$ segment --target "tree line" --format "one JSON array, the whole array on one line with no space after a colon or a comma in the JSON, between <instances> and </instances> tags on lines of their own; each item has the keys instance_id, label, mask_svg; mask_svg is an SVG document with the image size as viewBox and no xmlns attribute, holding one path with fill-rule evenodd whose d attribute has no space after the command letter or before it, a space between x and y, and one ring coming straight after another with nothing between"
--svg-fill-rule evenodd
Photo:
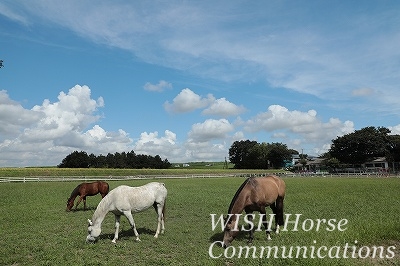
<instances>
[{"instance_id":1,"label":"tree line","mask_svg":"<svg viewBox=\"0 0 400 266\"><path fill-rule=\"evenodd\" d=\"M332 141L330 149L326 153L319 155L323 159L323 164L329 169L337 169L344 165L359 165L379 157L385 157L389 163L400 162L400 135L390 135L391 131L387 128L383 127L371 127L373 126L360 129L348 134L338 137ZM300 163L306 163L308 154L299 154L298 151L288 148L286 144L280 143L270 143L245 140L241 140L233 143L229 149L229 161L233 164L235 169L267 169L271 168L278 169L284 167L287 162L291 162L293 155L300 155ZM93 154L88 155L85 151L74 151L61 161L58 167L63 168L122 168L139 169L143 168L164 169L170 168L171 164L168 159L162 160L159 155L154 156L146 155L136 155L134 151L102 155L97 156Z\"/></svg>"},{"instance_id":2,"label":"tree line","mask_svg":"<svg viewBox=\"0 0 400 266\"><path fill-rule=\"evenodd\" d=\"M335 169L347 165L360 165L364 163L375 159L379 157L385 157L389 163L400 162L400 135L390 135L391 131L387 128L383 127L371 127L373 126L360 129L348 134L338 137L332 141L330 149L325 153L320 155L326 168ZM234 164L236 169L257 169L282 168L295 154L299 155L298 151L292 149L288 149L286 145L282 143L259 143L255 141L245 140L234 142L229 150L229 161ZM308 154L300 154L300 163L306 162Z\"/></svg>"},{"instance_id":3,"label":"tree line","mask_svg":"<svg viewBox=\"0 0 400 266\"><path fill-rule=\"evenodd\" d=\"M133 150L127 153L123 152L120 153L116 152L113 154L109 153L106 155L101 155L101 154L97 156L92 153L89 155L84 151L75 151L65 157L62 161L58 166L60 168L116 168L139 169L145 168L156 169L166 169L171 167L171 163L166 159L163 161L159 155L154 156L139 154L137 155Z\"/></svg>"}]
</instances>

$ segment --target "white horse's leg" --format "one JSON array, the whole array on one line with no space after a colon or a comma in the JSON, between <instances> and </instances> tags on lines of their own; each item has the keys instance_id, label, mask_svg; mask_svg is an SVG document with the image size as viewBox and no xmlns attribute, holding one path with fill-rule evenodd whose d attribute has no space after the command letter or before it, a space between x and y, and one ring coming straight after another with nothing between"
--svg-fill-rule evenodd
<instances>
[{"instance_id":1,"label":"white horse's leg","mask_svg":"<svg viewBox=\"0 0 400 266\"><path fill-rule=\"evenodd\" d=\"M155 235L153 236L156 238L157 238L161 229L161 233L164 233L164 219L162 209L163 211L163 205L157 203L157 207L158 221L157 230Z\"/></svg>"},{"instance_id":2,"label":"white horse's leg","mask_svg":"<svg viewBox=\"0 0 400 266\"><path fill-rule=\"evenodd\" d=\"M164 214L162 214L162 218L161 223L162 221L161 226L161 234L164 234L165 229L164 220Z\"/></svg>"},{"instance_id":3,"label":"white horse's leg","mask_svg":"<svg viewBox=\"0 0 400 266\"><path fill-rule=\"evenodd\" d=\"M116 241L118 238L119 231L120 221L120 217L119 215L115 215L115 232L114 239L111 241L114 243L116 243Z\"/></svg>"},{"instance_id":4,"label":"white horse's leg","mask_svg":"<svg viewBox=\"0 0 400 266\"><path fill-rule=\"evenodd\" d=\"M134 220L131 212L129 211L125 211L124 214L127 218L133 230L136 237L136 241L140 241L138 232L137 232Z\"/></svg>"}]
</instances>

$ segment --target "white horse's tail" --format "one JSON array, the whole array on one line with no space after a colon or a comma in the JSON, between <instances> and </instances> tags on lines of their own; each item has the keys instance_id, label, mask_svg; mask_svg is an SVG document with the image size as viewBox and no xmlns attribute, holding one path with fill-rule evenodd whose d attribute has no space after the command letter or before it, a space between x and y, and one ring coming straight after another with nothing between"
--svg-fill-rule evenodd
<instances>
[{"instance_id":1,"label":"white horse's tail","mask_svg":"<svg viewBox=\"0 0 400 266\"><path fill-rule=\"evenodd\" d=\"M165 220L166 206L166 198L165 198L163 207L162 211L163 219Z\"/></svg>"}]
</instances>

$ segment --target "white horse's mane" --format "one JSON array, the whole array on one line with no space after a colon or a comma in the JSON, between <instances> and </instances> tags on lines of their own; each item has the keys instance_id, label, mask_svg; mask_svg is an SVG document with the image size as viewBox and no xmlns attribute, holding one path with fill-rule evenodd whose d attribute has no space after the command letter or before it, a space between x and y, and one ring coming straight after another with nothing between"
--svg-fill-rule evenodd
<instances>
[{"instance_id":1,"label":"white horse's mane","mask_svg":"<svg viewBox=\"0 0 400 266\"><path fill-rule=\"evenodd\" d=\"M101 219L100 223L101 223L105 216L109 211L109 202L111 201L112 197L108 197L108 195L102 199L98 205L92 217L92 221L95 225L99 219Z\"/></svg>"}]
</instances>

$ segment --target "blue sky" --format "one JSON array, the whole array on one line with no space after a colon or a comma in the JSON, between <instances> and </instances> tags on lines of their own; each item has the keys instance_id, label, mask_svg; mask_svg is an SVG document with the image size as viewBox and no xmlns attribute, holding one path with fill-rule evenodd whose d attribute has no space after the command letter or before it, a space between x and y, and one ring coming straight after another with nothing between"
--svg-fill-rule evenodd
<instances>
[{"instance_id":1,"label":"blue sky","mask_svg":"<svg viewBox=\"0 0 400 266\"><path fill-rule=\"evenodd\" d=\"M98 1L30 1L6 0L0 2L0 58L5 66L0 69L0 166L47 166L59 164L65 156L76 150L98 155L133 150L138 154L159 155L170 162L223 161L234 141L247 139L262 142L281 142L292 148L310 155L318 155L328 150L332 139L367 126L381 126L390 128L393 134L400 134L400 3L396 1Z\"/></svg>"}]
</instances>

